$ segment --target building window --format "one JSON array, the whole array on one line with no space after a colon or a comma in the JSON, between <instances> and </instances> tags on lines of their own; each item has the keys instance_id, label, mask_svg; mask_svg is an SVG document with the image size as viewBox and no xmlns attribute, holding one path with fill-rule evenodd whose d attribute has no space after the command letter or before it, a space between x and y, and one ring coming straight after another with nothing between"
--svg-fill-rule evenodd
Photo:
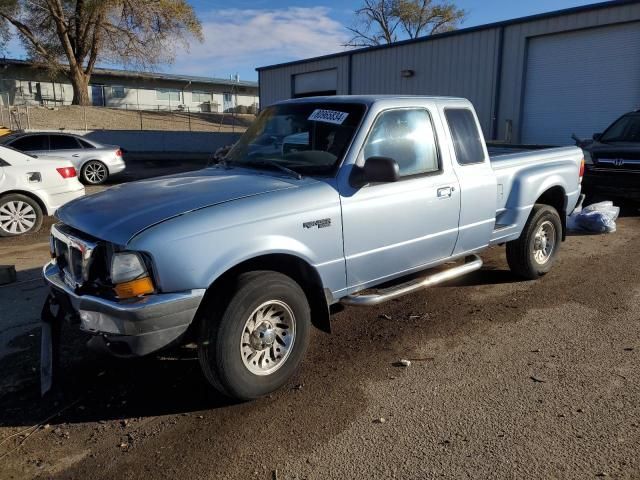
<instances>
[{"instance_id":1,"label":"building window","mask_svg":"<svg viewBox=\"0 0 640 480\"><path fill-rule=\"evenodd\" d=\"M124 86L112 86L111 89L111 97L114 98L124 98L126 97L126 93L125 88Z\"/></svg>"},{"instance_id":2,"label":"building window","mask_svg":"<svg viewBox=\"0 0 640 480\"><path fill-rule=\"evenodd\" d=\"M212 101L212 94L207 92L201 91L193 91L192 94L192 101L195 102L199 103L210 102Z\"/></svg>"},{"instance_id":3,"label":"building window","mask_svg":"<svg viewBox=\"0 0 640 480\"><path fill-rule=\"evenodd\" d=\"M156 96L157 100L163 100L175 102L180 102L180 91L175 89L156 89Z\"/></svg>"}]
</instances>

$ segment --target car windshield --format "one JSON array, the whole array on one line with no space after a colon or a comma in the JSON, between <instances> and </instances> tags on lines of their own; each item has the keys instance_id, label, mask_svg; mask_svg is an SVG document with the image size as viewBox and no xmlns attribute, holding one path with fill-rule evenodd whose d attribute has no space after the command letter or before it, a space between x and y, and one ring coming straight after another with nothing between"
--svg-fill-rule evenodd
<instances>
[{"instance_id":1,"label":"car windshield","mask_svg":"<svg viewBox=\"0 0 640 480\"><path fill-rule=\"evenodd\" d=\"M365 112L365 105L352 103L296 103L276 105L266 108L225 157L225 161L231 164L256 168L288 169L294 173L327 175L332 173L337 165L341 162Z\"/></svg>"},{"instance_id":2,"label":"car windshield","mask_svg":"<svg viewBox=\"0 0 640 480\"><path fill-rule=\"evenodd\" d=\"M640 115L636 114L626 115L616 121L605 131L600 140L602 143L625 142L640 142Z\"/></svg>"}]
</instances>

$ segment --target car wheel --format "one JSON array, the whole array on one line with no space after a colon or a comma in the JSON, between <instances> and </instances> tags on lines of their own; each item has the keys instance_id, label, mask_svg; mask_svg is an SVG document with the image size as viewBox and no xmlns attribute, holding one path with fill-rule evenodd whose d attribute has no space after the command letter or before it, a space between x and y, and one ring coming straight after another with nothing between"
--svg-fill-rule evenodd
<instances>
[{"instance_id":1,"label":"car wheel","mask_svg":"<svg viewBox=\"0 0 640 480\"><path fill-rule=\"evenodd\" d=\"M104 183L107 179L109 175L108 169L105 164L97 160L91 160L82 167L81 176L83 183L93 185L98 185Z\"/></svg>"},{"instance_id":2,"label":"car wheel","mask_svg":"<svg viewBox=\"0 0 640 480\"><path fill-rule=\"evenodd\" d=\"M535 205L519 239L507 243L506 247L507 261L512 272L521 277L528 279L535 279L548 273L552 268L560 246L562 235L562 225L560 217L556 209L547 205Z\"/></svg>"},{"instance_id":3,"label":"car wheel","mask_svg":"<svg viewBox=\"0 0 640 480\"><path fill-rule=\"evenodd\" d=\"M269 271L245 273L240 277L226 306L217 313L208 311L202 321L198 344L199 358L205 378L221 393L239 400L254 399L272 392L282 386L299 368L308 346L310 329L310 309L305 293L295 281L283 274Z\"/></svg>"},{"instance_id":4,"label":"car wheel","mask_svg":"<svg viewBox=\"0 0 640 480\"><path fill-rule=\"evenodd\" d=\"M41 227L43 222L43 212L39 204L34 200L24 195L18 194L10 194L0 198L0 237L10 237L38 231Z\"/></svg>"}]
</instances>

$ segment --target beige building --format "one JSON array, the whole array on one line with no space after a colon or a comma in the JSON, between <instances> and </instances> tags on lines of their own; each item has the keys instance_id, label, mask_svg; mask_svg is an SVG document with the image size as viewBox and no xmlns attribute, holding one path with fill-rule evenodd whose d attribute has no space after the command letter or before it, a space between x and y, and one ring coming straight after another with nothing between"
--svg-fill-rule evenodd
<instances>
[{"instance_id":1,"label":"beige building","mask_svg":"<svg viewBox=\"0 0 640 480\"><path fill-rule=\"evenodd\" d=\"M195 112L226 112L251 113L258 109L258 82L242 81L238 77L227 79L145 72L135 72L122 70L98 68L94 70L89 87L89 96L93 105L113 108L149 110L181 110ZM0 59L0 105L33 105L56 106L72 104L73 92L70 82L62 75L52 78L49 72L26 61L11 59Z\"/></svg>"}]
</instances>

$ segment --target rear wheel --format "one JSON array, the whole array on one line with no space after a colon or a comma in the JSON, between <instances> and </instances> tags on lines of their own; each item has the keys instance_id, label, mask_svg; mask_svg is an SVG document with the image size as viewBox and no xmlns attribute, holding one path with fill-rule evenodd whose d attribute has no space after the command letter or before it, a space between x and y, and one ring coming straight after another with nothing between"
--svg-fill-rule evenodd
<instances>
[{"instance_id":1,"label":"rear wheel","mask_svg":"<svg viewBox=\"0 0 640 480\"><path fill-rule=\"evenodd\" d=\"M81 178L84 184L97 185L104 183L107 179L109 175L108 169L105 164L97 160L91 160L85 164L82 168L81 173Z\"/></svg>"},{"instance_id":2,"label":"rear wheel","mask_svg":"<svg viewBox=\"0 0 640 480\"><path fill-rule=\"evenodd\" d=\"M555 258L559 249L562 235L562 225L560 217L556 209L549 205L535 205L519 239L507 243L506 247L507 261L512 272L521 277L528 279L535 279L549 272L554 264Z\"/></svg>"},{"instance_id":3,"label":"rear wheel","mask_svg":"<svg viewBox=\"0 0 640 480\"><path fill-rule=\"evenodd\" d=\"M0 237L7 237L16 236L37 231L41 228L43 220L43 211L37 202L31 198L21 194L10 194L0 198Z\"/></svg>"},{"instance_id":4,"label":"rear wheel","mask_svg":"<svg viewBox=\"0 0 640 480\"><path fill-rule=\"evenodd\" d=\"M203 319L199 336L199 359L204 375L215 388L225 395L242 400L253 399L267 394L284 385L300 366L309 342L310 324L310 309L306 296L300 286L291 278L278 272L263 271L244 274L239 278L235 289L222 312L211 312Z\"/></svg>"}]
</instances>

